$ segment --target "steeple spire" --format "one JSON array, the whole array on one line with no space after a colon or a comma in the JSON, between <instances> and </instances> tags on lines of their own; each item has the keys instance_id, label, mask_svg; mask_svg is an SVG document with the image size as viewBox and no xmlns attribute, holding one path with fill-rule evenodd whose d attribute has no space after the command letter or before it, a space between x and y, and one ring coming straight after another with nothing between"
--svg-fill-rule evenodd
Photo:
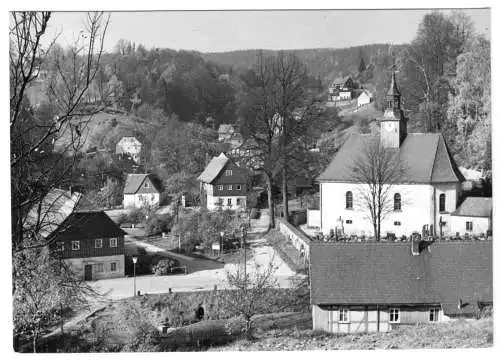
<instances>
[{"instance_id":1,"label":"steeple spire","mask_svg":"<svg viewBox=\"0 0 500 362\"><path fill-rule=\"evenodd\" d=\"M395 65L393 65L392 74L391 84L387 93L387 96L396 96L400 97L401 95L397 86L395 73L396 73L395 69Z\"/></svg>"}]
</instances>

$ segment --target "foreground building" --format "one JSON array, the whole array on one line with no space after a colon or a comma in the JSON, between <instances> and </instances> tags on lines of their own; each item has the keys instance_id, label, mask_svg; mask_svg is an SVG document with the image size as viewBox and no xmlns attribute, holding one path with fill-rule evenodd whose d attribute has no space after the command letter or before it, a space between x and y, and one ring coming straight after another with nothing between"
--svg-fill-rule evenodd
<instances>
[{"instance_id":1,"label":"foreground building","mask_svg":"<svg viewBox=\"0 0 500 362\"><path fill-rule=\"evenodd\" d=\"M245 210L248 188L248 176L246 171L238 166L229 158L223 152L218 156L213 158L208 164L205 169L198 178L200 182L200 188L206 197L206 207L210 210L224 209L237 210Z\"/></svg>"},{"instance_id":2,"label":"foreground building","mask_svg":"<svg viewBox=\"0 0 500 362\"><path fill-rule=\"evenodd\" d=\"M461 194L461 184L464 179L448 149L443 136L438 133L407 133L407 120L401 107L400 99L401 95L397 87L395 75L393 72L391 84L386 96L386 108L383 117L380 121L380 135L352 134L347 140L326 169L318 178L320 188L321 232L328 234L340 226L346 234L360 234L373 235L373 226L367 214L368 208L363 203L363 185L355 181L353 174L353 161L364 156L363 151L371 143L377 141L396 156L407 171L396 183L391 185L389 199L385 206L391 209L381 224L381 235L393 233L398 237L404 235L408 236L415 231L420 232L425 225L434 235L441 231L445 235L455 234L451 228L451 214L456 210Z\"/></svg>"},{"instance_id":3,"label":"foreground building","mask_svg":"<svg viewBox=\"0 0 500 362\"><path fill-rule=\"evenodd\" d=\"M438 323L457 317L470 318L477 317L484 307L492 305L493 299L492 260L492 241L447 241L427 245L423 242L387 243L313 243L310 247L310 270L313 329L334 333L386 332L402 325L421 323Z\"/></svg>"},{"instance_id":4,"label":"foreground building","mask_svg":"<svg viewBox=\"0 0 500 362\"><path fill-rule=\"evenodd\" d=\"M492 198L488 197L467 197L456 211L451 214L451 229L456 233L463 235L467 234L473 236L486 235L492 231L492 217L493 211L492 202Z\"/></svg>"},{"instance_id":5,"label":"foreground building","mask_svg":"<svg viewBox=\"0 0 500 362\"><path fill-rule=\"evenodd\" d=\"M33 207L28 214L25 225L25 229L35 233L46 240L49 248L54 254L68 265L77 278L92 280L107 278L121 277L125 275L124 238L125 232L118 227L103 211L96 210L80 193L57 189L51 189L43 199L40 204Z\"/></svg>"}]
</instances>

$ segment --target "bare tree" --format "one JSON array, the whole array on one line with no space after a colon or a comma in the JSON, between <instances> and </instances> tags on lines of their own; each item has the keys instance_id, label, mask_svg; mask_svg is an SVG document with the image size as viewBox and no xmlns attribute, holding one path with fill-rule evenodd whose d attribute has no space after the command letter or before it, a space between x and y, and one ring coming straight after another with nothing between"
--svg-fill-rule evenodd
<instances>
[{"instance_id":1,"label":"bare tree","mask_svg":"<svg viewBox=\"0 0 500 362\"><path fill-rule=\"evenodd\" d=\"M58 227L62 221L59 208L50 206L61 201L58 197L48 200L47 195L56 188L71 186L71 178L77 158L86 137L86 127L91 116L101 110L104 104L88 103L87 93L99 69L104 38L110 18L102 13L90 13L86 15L84 26L71 46L65 50L55 44L55 39L46 47L41 45L51 17L51 12L11 12L10 17L10 98L11 196L13 270L13 298L15 302L14 332L16 337L22 338L31 335L33 339L33 350L36 351L39 331L58 308L61 312L71 299L72 305L86 293L92 291L85 283L74 276L59 255L50 253L57 239Z\"/></svg>"},{"instance_id":2,"label":"bare tree","mask_svg":"<svg viewBox=\"0 0 500 362\"><path fill-rule=\"evenodd\" d=\"M252 339L254 328L253 317L258 314L268 313L275 300L273 290L278 287L278 283L274 275L277 268L274 263L274 256L267 266L263 267L256 264L253 272L244 272L240 267L234 271L227 271L226 275L228 290L223 294L221 294L222 299L221 304L230 314L234 314L243 318L245 322L244 331L247 338Z\"/></svg>"},{"instance_id":3,"label":"bare tree","mask_svg":"<svg viewBox=\"0 0 500 362\"><path fill-rule=\"evenodd\" d=\"M98 71L104 38L109 20L103 13L88 13L83 29L67 51L52 51L52 44L45 48L40 45L51 16L51 12L12 12L11 16L10 29L10 91L11 175L13 251L20 251L27 247L43 246L43 241L36 239L36 230L27 235L23 227L29 210L40 204L50 189L70 184L69 178L74 165L75 159L85 140L85 132L89 117L102 109L100 104L85 104L85 96ZM29 90L41 97L43 101L34 104L28 96ZM42 71L48 73L47 79L39 81L37 78Z\"/></svg>"},{"instance_id":4,"label":"bare tree","mask_svg":"<svg viewBox=\"0 0 500 362\"><path fill-rule=\"evenodd\" d=\"M373 226L374 235L377 241L380 241L381 229L381 224L389 212L394 211L393 196L392 190L394 185L402 182L407 173L407 169L404 162L400 159L399 150L385 147L378 137L369 139L358 156L353 159L350 171L351 180L359 185L356 191L356 206L361 209L366 210L367 215Z\"/></svg>"}]
</instances>

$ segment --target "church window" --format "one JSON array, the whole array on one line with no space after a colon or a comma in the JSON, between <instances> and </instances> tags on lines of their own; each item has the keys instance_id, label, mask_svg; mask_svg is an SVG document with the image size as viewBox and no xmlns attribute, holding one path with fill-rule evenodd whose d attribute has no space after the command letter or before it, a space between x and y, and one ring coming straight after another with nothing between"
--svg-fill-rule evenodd
<instances>
[{"instance_id":1,"label":"church window","mask_svg":"<svg viewBox=\"0 0 500 362\"><path fill-rule=\"evenodd\" d=\"M400 193L395 193L394 196L394 211L401 211L401 197Z\"/></svg>"},{"instance_id":2,"label":"church window","mask_svg":"<svg viewBox=\"0 0 500 362\"><path fill-rule=\"evenodd\" d=\"M445 212L446 208L446 195L443 193L441 193L439 197L439 212Z\"/></svg>"},{"instance_id":3,"label":"church window","mask_svg":"<svg viewBox=\"0 0 500 362\"><path fill-rule=\"evenodd\" d=\"M351 191L347 191L349 192L346 192L346 209L352 209L353 207L353 195Z\"/></svg>"}]
</instances>

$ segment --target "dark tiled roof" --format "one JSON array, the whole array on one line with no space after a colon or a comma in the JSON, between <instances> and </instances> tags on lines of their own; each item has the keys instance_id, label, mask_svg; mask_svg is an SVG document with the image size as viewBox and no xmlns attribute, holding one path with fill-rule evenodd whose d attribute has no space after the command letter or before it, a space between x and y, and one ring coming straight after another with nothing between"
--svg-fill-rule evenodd
<instances>
[{"instance_id":1,"label":"dark tiled roof","mask_svg":"<svg viewBox=\"0 0 500 362\"><path fill-rule=\"evenodd\" d=\"M160 192L160 187L154 181L150 176L150 174L128 174L124 189L124 194L135 194L139 189L146 178L149 178L150 181L154 187L154 192Z\"/></svg>"},{"instance_id":2,"label":"dark tiled roof","mask_svg":"<svg viewBox=\"0 0 500 362\"><path fill-rule=\"evenodd\" d=\"M441 304L451 313L458 310L458 303L473 305L479 302L492 303L492 241L455 241L453 242L436 242L418 255L412 256L409 243L313 243L310 248L311 274L311 304Z\"/></svg>"},{"instance_id":3,"label":"dark tiled roof","mask_svg":"<svg viewBox=\"0 0 500 362\"><path fill-rule=\"evenodd\" d=\"M205 183L211 183L219 174L226 165L230 159L222 153L218 156L213 158L206 167L204 171L200 175L197 179Z\"/></svg>"},{"instance_id":4,"label":"dark tiled roof","mask_svg":"<svg viewBox=\"0 0 500 362\"><path fill-rule=\"evenodd\" d=\"M410 133L406 137L399 149L394 149L394 152L399 152L399 156L406 171L401 183L428 183L453 182L460 182L464 181L463 175L459 171L448 150L441 134L430 134ZM363 156L363 151L367 144L372 141L374 137L380 137L371 135L364 135L352 133L326 169L318 178L318 181L334 181L347 182L352 181L352 173L351 169L354 160Z\"/></svg>"},{"instance_id":5,"label":"dark tiled roof","mask_svg":"<svg viewBox=\"0 0 500 362\"><path fill-rule=\"evenodd\" d=\"M467 197L462 203L457 210L452 213L452 215L460 216L483 217L492 217L492 198L488 197Z\"/></svg>"},{"instance_id":6,"label":"dark tiled roof","mask_svg":"<svg viewBox=\"0 0 500 362\"><path fill-rule=\"evenodd\" d=\"M54 233L61 233L66 238L79 240L80 239L87 239L105 237L115 237L127 234L115 224L104 211L87 211L85 212L76 212L71 214Z\"/></svg>"},{"instance_id":7,"label":"dark tiled roof","mask_svg":"<svg viewBox=\"0 0 500 362\"><path fill-rule=\"evenodd\" d=\"M399 96L401 95L399 89L398 90L395 74L394 70L392 73L391 82L391 84L387 93L387 96Z\"/></svg>"},{"instance_id":8,"label":"dark tiled roof","mask_svg":"<svg viewBox=\"0 0 500 362\"><path fill-rule=\"evenodd\" d=\"M340 84L342 85L346 83L350 77L352 76L348 75L343 77L339 77L335 78L332 82L332 85Z\"/></svg>"}]
</instances>

